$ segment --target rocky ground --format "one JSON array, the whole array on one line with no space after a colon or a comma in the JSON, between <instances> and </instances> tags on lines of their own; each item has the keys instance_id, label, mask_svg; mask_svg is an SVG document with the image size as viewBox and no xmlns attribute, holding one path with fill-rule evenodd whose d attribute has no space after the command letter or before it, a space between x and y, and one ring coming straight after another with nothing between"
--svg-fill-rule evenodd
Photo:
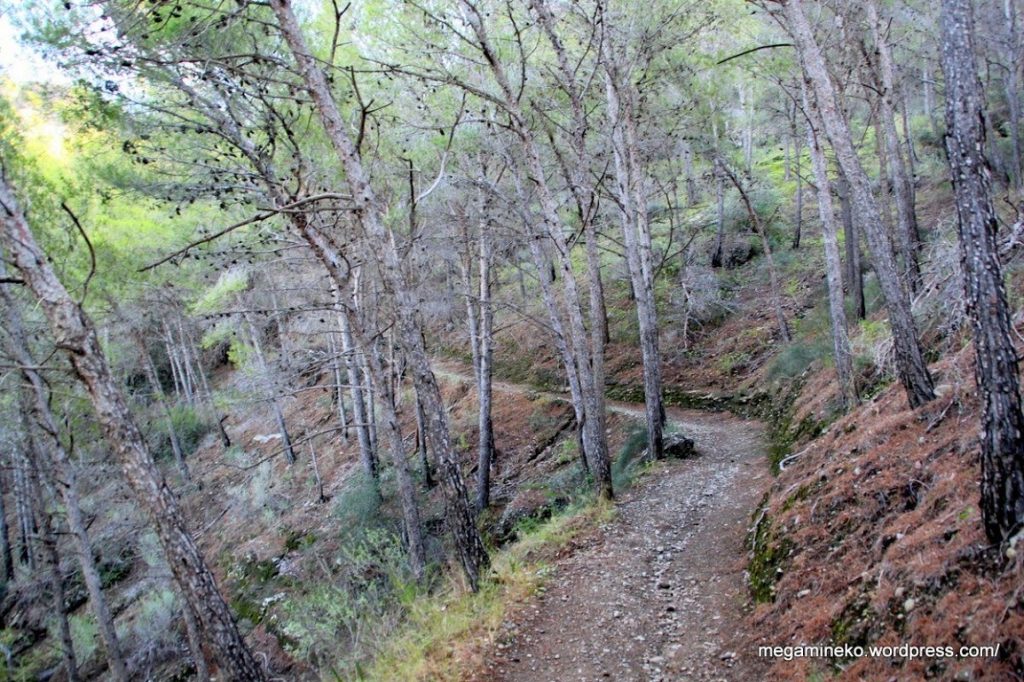
<instances>
[{"instance_id":1,"label":"rocky ground","mask_svg":"<svg viewBox=\"0 0 1024 682\"><path fill-rule=\"evenodd\" d=\"M727 414L670 409L670 425L696 441L698 457L659 465L619 498L617 518L592 535L580 549L557 562L545 592L512 610L475 680L567 681L572 680L748 680L762 678L763 662L741 646L747 597L743 572L746 555L744 541L752 511L770 483L760 425ZM619 403L608 405L611 411L642 415L642 406Z\"/></svg>"}]
</instances>

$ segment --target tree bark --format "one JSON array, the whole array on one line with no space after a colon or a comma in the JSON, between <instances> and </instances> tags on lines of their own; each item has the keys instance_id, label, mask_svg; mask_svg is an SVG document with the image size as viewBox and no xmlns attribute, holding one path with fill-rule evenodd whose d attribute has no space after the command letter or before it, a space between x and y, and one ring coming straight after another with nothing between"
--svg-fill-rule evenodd
<instances>
[{"instance_id":1,"label":"tree bark","mask_svg":"<svg viewBox=\"0 0 1024 682\"><path fill-rule=\"evenodd\" d=\"M586 436L583 426L586 419L581 386L574 356L569 348L565 333L565 324L562 313L552 290L552 279L551 270L544 258L538 239L531 235L528 239L531 256L536 269L543 302L547 311L553 334L555 344L565 370L575 419L582 467L589 473L590 469L587 457L588 448L586 442ZM524 199L522 189L519 188L519 197Z\"/></svg>"},{"instance_id":2,"label":"tree bark","mask_svg":"<svg viewBox=\"0 0 1024 682\"><path fill-rule=\"evenodd\" d=\"M846 256L844 272L847 292L853 299L854 315L856 319L866 319L866 309L864 293L863 274L861 267L860 236L853 218L852 203L850 199L849 186L840 168L837 174L837 195L840 201L840 213L843 226L845 252Z\"/></svg>"},{"instance_id":3,"label":"tree bark","mask_svg":"<svg viewBox=\"0 0 1024 682\"><path fill-rule=\"evenodd\" d=\"M542 28L555 53L561 87L569 97L572 111L571 143L576 159L568 182L575 201L585 242L590 325L589 340L582 320L581 305L569 259L569 249L564 239L563 230L533 137L504 71L490 44L482 16L472 7L473 27L480 48L502 93L506 110L510 113L518 137L528 160L529 173L537 183L547 229L558 251L563 272L563 295L568 311L569 325L583 400L585 456L593 460L589 468L594 474L600 494L610 498L613 493L605 425L605 345L609 339L597 233L595 188L587 173L591 161L585 140L588 129L583 96L564 46L556 30L556 23L545 0L538 0L532 5Z\"/></svg>"},{"instance_id":4,"label":"tree bark","mask_svg":"<svg viewBox=\"0 0 1024 682\"><path fill-rule=\"evenodd\" d=\"M494 440L492 416L493 330L494 312L491 299L491 277L490 270L492 257L491 248L490 224L486 216L487 202L482 207L484 212L480 225L478 266L479 278L479 318L478 419L479 442L478 447L477 491L477 509L481 511L487 508L490 502L490 471L494 454Z\"/></svg>"},{"instance_id":5,"label":"tree bark","mask_svg":"<svg viewBox=\"0 0 1024 682\"><path fill-rule=\"evenodd\" d=\"M687 201L687 205L690 207L696 206L700 201L700 197L694 172L693 151L690 145L685 144L683 151L685 182Z\"/></svg>"},{"instance_id":6,"label":"tree bark","mask_svg":"<svg viewBox=\"0 0 1024 682\"><path fill-rule=\"evenodd\" d=\"M724 233L725 231L725 213L724 209L725 195L725 180L721 172L718 161L716 156L715 163L716 218L716 230L715 245L711 257L711 268L720 268L723 264Z\"/></svg>"},{"instance_id":7,"label":"tree bark","mask_svg":"<svg viewBox=\"0 0 1024 682\"><path fill-rule=\"evenodd\" d=\"M190 651L196 671L196 682L209 682L211 678L203 648L203 642L197 618L186 601L183 605L182 609Z\"/></svg>"},{"instance_id":8,"label":"tree bark","mask_svg":"<svg viewBox=\"0 0 1024 682\"><path fill-rule=\"evenodd\" d=\"M342 376L340 353L335 340L334 332L328 332L327 337L331 368L334 385L333 395L338 413L339 427L343 442L348 442L349 429L347 412L344 405L345 382Z\"/></svg>"},{"instance_id":9,"label":"tree bark","mask_svg":"<svg viewBox=\"0 0 1024 682\"><path fill-rule=\"evenodd\" d=\"M432 467L427 446L428 440L425 430L426 428L426 419L423 407L414 386L416 417L416 443L417 451L419 456L421 469L423 473L424 485L428 490L434 486L435 482L433 478Z\"/></svg>"},{"instance_id":10,"label":"tree bark","mask_svg":"<svg viewBox=\"0 0 1024 682\"><path fill-rule=\"evenodd\" d=\"M658 330L651 250L651 242L646 193L643 187L642 163L639 157L636 138L633 84L621 69L610 49L606 48L602 58L605 70L607 114L610 127L618 197L621 212L623 236L628 270L635 294L644 378L645 410L649 459L656 460L663 458L663 434L665 414L662 401L660 355L658 344Z\"/></svg>"},{"instance_id":11,"label":"tree bark","mask_svg":"<svg viewBox=\"0 0 1024 682\"><path fill-rule=\"evenodd\" d=\"M414 481L409 467L406 450L397 411L396 396L389 383L380 355L371 347L366 353L366 359L376 385L376 393L382 409L382 418L380 425L384 433L392 459L402 512L407 549L413 574L418 579L423 577L426 565L426 552Z\"/></svg>"},{"instance_id":12,"label":"tree bark","mask_svg":"<svg viewBox=\"0 0 1024 682\"><path fill-rule=\"evenodd\" d=\"M799 249L802 236L803 202L803 179L801 170L802 158L802 139L799 133L797 117L798 111L798 106L795 101L789 112L790 135L786 142L787 156L791 141L794 153L795 178L796 184L793 239L790 245L793 250ZM787 181L789 178L789 164L787 157L785 173Z\"/></svg>"},{"instance_id":13,"label":"tree bark","mask_svg":"<svg viewBox=\"0 0 1024 682\"><path fill-rule=\"evenodd\" d=\"M808 140L813 172L817 186L816 194L822 226L829 308L833 343L833 351L843 409L856 405L859 400L853 376L852 356L848 334L842 287L842 275L835 217L831 196L831 184L829 180L825 155L820 143L819 131L821 127L818 112L804 92L804 100L811 122L808 128Z\"/></svg>"},{"instance_id":14,"label":"tree bark","mask_svg":"<svg viewBox=\"0 0 1024 682\"><path fill-rule=\"evenodd\" d=\"M12 453L12 485L15 501L15 509L18 528L18 560L20 564L28 566L33 572L36 568L34 541L36 534L36 526L33 499L28 483L29 462L27 454L19 448L15 448Z\"/></svg>"},{"instance_id":15,"label":"tree bark","mask_svg":"<svg viewBox=\"0 0 1024 682\"><path fill-rule=\"evenodd\" d=\"M986 535L995 544L1008 539L1024 525L1024 429L1016 349L1000 264L997 240L998 224L993 203L990 170L982 151L985 143L984 96L976 65L972 8L971 0L942 0L942 64L946 85L946 145L957 208L961 264L968 310L972 324L976 352L975 375L983 406L981 509Z\"/></svg>"},{"instance_id":16,"label":"tree bark","mask_svg":"<svg viewBox=\"0 0 1024 682\"><path fill-rule=\"evenodd\" d=\"M43 535L42 542L45 551L50 587L52 595L54 612L57 618L60 647L63 665L69 682L79 682L81 678L69 623L64 586L53 516L49 511L44 509L41 515L41 522ZM38 471L33 471L33 478L38 479L40 475ZM36 487L37 493L39 489L37 480Z\"/></svg>"},{"instance_id":17,"label":"tree bark","mask_svg":"<svg viewBox=\"0 0 1024 682\"><path fill-rule=\"evenodd\" d=\"M934 387L919 342L908 293L896 266L877 204L871 193L870 183L854 148L849 126L839 107L836 91L823 56L803 9L803 0L784 0L785 15L805 73L811 84L823 121L823 125L849 184L852 200L864 227L882 293L885 300L893 339L898 376L913 409L935 398Z\"/></svg>"},{"instance_id":18,"label":"tree bark","mask_svg":"<svg viewBox=\"0 0 1024 682\"><path fill-rule=\"evenodd\" d=\"M921 276L918 256L920 249L920 236L913 199L912 181L903 157L895 122L896 112L893 62L890 49L882 28L875 0L866 0L865 7L877 57L877 64L873 64L878 75L876 79L880 92L878 99L879 107L878 116L885 143L896 203L897 225L897 240L904 263L911 292L915 292L920 288Z\"/></svg>"},{"instance_id":19,"label":"tree bark","mask_svg":"<svg viewBox=\"0 0 1024 682\"><path fill-rule=\"evenodd\" d=\"M351 395L351 400L357 438L359 444L361 464L370 484L376 486L378 477L378 466L377 455L370 438L369 421L367 410L367 404L359 369L359 363L355 355L357 351L353 338L351 322L347 310L341 309L338 314L338 318L341 331L342 350L345 357L345 364ZM335 295L342 295L340 291Z\"/></svg>"},{"instance_id":20,"label":"tree bark","mask_svg":"<svg viewBox=\"0 0 1024 682\"><path fill-rule=\"evenodd\" d=\"M14 576L14 567L12 547L10 537L10 532L7 519L7 511L5 498L9 490L5 471L0 471L0 562L2 562L2 579L4 583L10 582ZM10 468L5 459L0 465L0 469L6 470Z\"/></svg>"},{"instance_id":21,"label":"tree bark","mask_svg":"<svg viewBox=\"0 0 1024 682\"><path fill-rule=\"evenodd\" d=\"M67 352L75 373L86 389L93 404L100 427L119 463L136 500L148 514L167 557L167 561L183 593L199 618L206 639L210 644L226 679L242 681L264 681L265 674L246 645L209 569L184 522L176 497L156 467L105 359L94 326L57 278L34 238L10 188L0 181L0 233L27 286L35 295L49 323L58 346Z\"/></svg>"},{"instance_id":22,"label":"tree bark","mask_svg":"<svg viewBox=\"0 0 1024 682\"><path fill-rule=\"evenodd\" d=\"M1012 186L1019 191L1024 183L1022 179L1022 147L1020 130L1022 121L1020 80L1022 51L1021 51L1017 12L1014 0L1003 0L1003 11L1007 29L1007 41L1009 52L1006 67L1007 71L1004 83L1004 89L1008 105L1012 165L1010 174Z\"/></svg>"}]
</instances>

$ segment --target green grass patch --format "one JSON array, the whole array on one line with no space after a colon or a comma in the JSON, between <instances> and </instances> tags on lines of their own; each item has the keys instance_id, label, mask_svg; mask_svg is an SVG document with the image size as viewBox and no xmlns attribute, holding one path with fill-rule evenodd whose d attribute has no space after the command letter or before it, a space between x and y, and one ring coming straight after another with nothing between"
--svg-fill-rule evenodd
<instances>
[{"instance_id":1,"label":"green grass patch","mask_svg":"<svg viewBox=\"0 0 1024 682\"><path fill-rule=\"evenodd\" d=\"M590 502L572 506L535 527L503 551L494 554L491 575L483 581L477 593L468 592L459 581L454 580L433 594L423 596L412 601L404 624L382 643L376 659L359 675L359 679L392 682L420 680L442 681L463 679L467 668L478 662L481 647L496 638L509 605L534 595L552 573L549 562L557 550L588 529L611 520L615 512L612 503Z\"/></svg>"}]
</instances>

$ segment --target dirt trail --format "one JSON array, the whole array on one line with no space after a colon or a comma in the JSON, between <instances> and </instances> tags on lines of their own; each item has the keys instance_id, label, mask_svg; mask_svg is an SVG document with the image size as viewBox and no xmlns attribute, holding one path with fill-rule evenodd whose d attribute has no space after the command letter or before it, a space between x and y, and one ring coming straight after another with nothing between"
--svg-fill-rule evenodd
<instances>
[{"instance_id":1,"label":"dirt trail","mask_svg":"<svg viewBox=\"0 0 1024 682\"><path fill-rule=\"evenodd\" d=\"M758 680L764 676L760 660L740 646L746 591L743 576L746 554L744 540L752 512L769 483L761 425L732 415L671 408L667 415L672 426L695 440L700 457L667 464L653 475L645 476L617 501L617 518L591 535L580 549L559 561L544 593L512 610L475 681L559 682L601 680ZM643 405L613 402L608 410L643 418ZM495 390L525 392L531 389L496 382ZM438 373L460 379L461 374L446 368Z\"/></svg>"}]
</instances>

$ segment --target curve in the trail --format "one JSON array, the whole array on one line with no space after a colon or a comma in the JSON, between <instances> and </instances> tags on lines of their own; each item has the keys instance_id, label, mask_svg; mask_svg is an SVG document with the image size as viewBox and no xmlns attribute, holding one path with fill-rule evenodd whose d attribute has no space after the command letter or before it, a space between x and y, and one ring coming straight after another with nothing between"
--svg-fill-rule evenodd
<instances>
[{"instance_id":1,"label":"curve in the trail","mask_svg":"<svg viewBox=\"0 0 1024 682\"><path fill-rule=\"evenodd\" d=\"M746 558L745 538L754 509L770 482L761 424L729 414L671 408L666 411L670 426L695 440L699 458L663 464L617 500L617 519L595 532L579 550L559 561L544 593L513 608L475 680L554 682L605 680L762 680L763 666L753 653L743 649L747 594L744 577ZM607 410L643 419L644 405L609 401ZM565 396L496 381L495 391L522 393L533 392L564 401ZM453 380L472 380L449 366L439 369L437 374Z\"/></svg>"}]
</instances>

